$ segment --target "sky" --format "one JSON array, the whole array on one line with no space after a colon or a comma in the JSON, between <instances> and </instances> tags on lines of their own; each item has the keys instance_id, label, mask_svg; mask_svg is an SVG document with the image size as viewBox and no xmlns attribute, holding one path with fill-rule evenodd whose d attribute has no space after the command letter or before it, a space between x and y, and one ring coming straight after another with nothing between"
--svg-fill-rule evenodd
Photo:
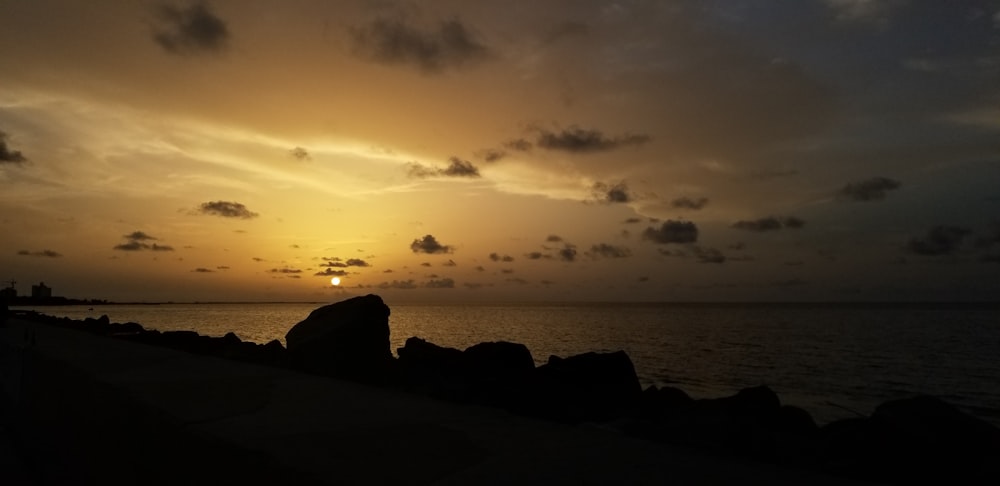
<instances>
[{"instance_id":1,"label":"sky","mask_svg":"<svg viewBox=\"0 0 1000 486\"><path fill-rule=\"evenodd\" d=\"M393 302L634 301L996 301L1000 291L1000 0L635 0L555 0L539 2L256 0L155 1L0 0L0 266L0 280L16 280L21 295L42 280L59 296L127 301L329 301L374 292Z\"/></svg>"}]
</instances>

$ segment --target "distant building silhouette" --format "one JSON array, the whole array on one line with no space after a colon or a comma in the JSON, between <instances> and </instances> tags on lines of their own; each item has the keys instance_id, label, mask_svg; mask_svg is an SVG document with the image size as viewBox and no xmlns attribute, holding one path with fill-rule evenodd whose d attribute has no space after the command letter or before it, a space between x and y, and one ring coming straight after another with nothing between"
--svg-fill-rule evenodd
<instances>
[{"instance_id":1,"label":"distant building silhouette","mask_svg":"<svg viewBox=\"0 0 1000 486\"><path fill-rule=\"evenodd\" d=\"M8 283L10 283L10 287L0 289L0 302L13 302L17 298L16 281L12 280Z\"/></svg>"},{"instance_id":2,"label":"distant building silhouette","mask_svg":"<svg viewBox=\"0 0 1000 486\"><path fill-rule=\"evenodd\" d=\"M52 289L44 284L44 282L41 282L37 285L32 285L31 289L31 293L32 299L41 300L46 300L51 299L52 295Z\"/></svg>"}]
</instances>

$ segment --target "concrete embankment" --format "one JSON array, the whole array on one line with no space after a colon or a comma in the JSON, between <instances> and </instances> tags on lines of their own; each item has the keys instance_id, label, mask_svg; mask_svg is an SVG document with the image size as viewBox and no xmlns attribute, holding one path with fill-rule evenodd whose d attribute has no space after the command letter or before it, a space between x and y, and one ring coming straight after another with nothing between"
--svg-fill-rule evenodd
<instances>
[{"instance_id":1,"label":"concrete embankment","mask_svg":"<svg viewBox=\"0 0 1000 486\"><path fill-rule=\"evenodd\" d=\"M568 426L513 416L500 410L445 403L401 392L139 344L13 319L0 329L0 374L2 378L0 452L5 455L0 483L11 484L453 484L843 484L847 481L769 465L706 455L638 440L592 426Z\"/></svg>"}]
</instances>

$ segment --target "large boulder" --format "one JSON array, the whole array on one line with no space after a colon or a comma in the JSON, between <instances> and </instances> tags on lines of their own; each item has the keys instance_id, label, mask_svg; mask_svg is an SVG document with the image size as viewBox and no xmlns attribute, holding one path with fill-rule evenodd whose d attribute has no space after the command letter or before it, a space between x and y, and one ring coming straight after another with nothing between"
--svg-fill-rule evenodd
<instances>
[{"instance_id":1,"label":"large boulder","mask_svg":"<svg viewBox=\"0 0 1000 486\"><path fill-rule=\"evenodd\" d=\"M369 294L317 308L304 320L292 327L285 336L290 364L299 370L370 383L382 383L390 379L393 361L389 345L389 320L390 310L378 295Z\"/></svg>"},{"instance_id":2,"label":"large boulder","mask_svg":"<svg viewBox=\"0 0 1000 486\"><path fill-rule=\"evenodd\" d=\"M886 402L878 406L871 417L842 420L823 426L820 461L827 470L848 476L897 484L998 484L1000 480L1000 429L983 420L974 417L935 397L920 396L911 398Z\"/></svg>"},{"instance_id":3,"label":"large boulder","mask_svg":"<svg viewBox=\"0 0 1000 486\"><path fill-rule=\"evenodd\" d=\"M569 423L588 421L604 422L617 418L637 404L642 394L642 389L630 358L623 350L611 353L590 352L565 358L550 356L548 363L535 369L531 382L531 388L523 401L517 405L520 412Z\"/></svg>"}]
</instances>

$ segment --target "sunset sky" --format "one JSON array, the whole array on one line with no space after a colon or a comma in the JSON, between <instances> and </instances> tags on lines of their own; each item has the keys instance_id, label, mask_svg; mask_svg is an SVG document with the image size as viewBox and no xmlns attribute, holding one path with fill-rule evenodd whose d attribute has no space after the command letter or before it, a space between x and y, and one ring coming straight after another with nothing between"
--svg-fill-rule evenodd
<instances>
[{"instance_id":1,"label":"sunset sky","mask_svg":"<svg viewBox=\"0 0 1000 486\"><path fill-rule=\"evenodd\" d=\"M332 301L353 294L378 293L392 302L491 301L998 300L1000 282L1000 0L725 0L477 2L465 1L148 1L2 0L0 15L0 280L17 279L20 294L42 280L61 296L129 301Z\"/></svg>"}]
</instances>

